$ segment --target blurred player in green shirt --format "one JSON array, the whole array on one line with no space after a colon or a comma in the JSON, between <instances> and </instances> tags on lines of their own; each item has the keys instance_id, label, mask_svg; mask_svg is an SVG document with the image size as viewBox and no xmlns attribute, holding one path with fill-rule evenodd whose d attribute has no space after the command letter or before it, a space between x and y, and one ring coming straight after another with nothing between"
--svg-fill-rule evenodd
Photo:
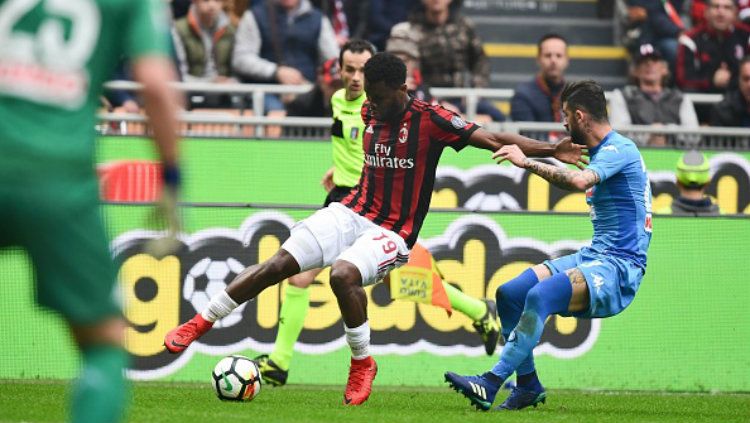
<instances>
[{"instance_id":1,"label":"blurred player in green shirt","mask_svg":"<svg viewBox=\"0 0 750 423\"><path fill-rule=\"evenodd\" d=\"M127 397L127 389L123 374L128 357L122 346L125 323L114 295L116 275L100 214L97 179L94 168L95 115L103 85L123 55L130 59L135 78L144 85L143 95L164 167L164 181L168 192L175 193L179 181L176 140L177 124L175 118L177 97L166 83L174 77L168 54L168 22L163 0L0 0L0 176L0 247L19 246L27 251L34 265L37 303L61 314L68 324L82 355L81 377L72 390L71 420L75 422L112 422L121 420ZM175 208L171 207L172 224L176 222Z\"/></svg>"},{"instance_id":2,"label":"blurred player in green shirt","mask_svg":"<svg viewBox=\"0 0 750 423\"><path fill-rule=\"evenodd\" d=\"M361 108L366 99L364 83L364 65L375 53L375 48L367 41L352 39L342 47L339 59L340 72L344 87L333 94L331 100L333 119L331 134L333 153L333 166L326 173L321 182L328 193L323 206L344 199L359 182L364 161L362 142L365 126L361 116ZM262 355L257 358L264 382L278 386L286 384L294 346L301 332L309 306L309 287L323 269L313 269L289 278L289 283L286 287L279 320L279 328L273 351L270 355ZM489 356L494 352L499 336L499 322L494 301L473 298L447 283L442 283L452 307L472 319L475 328L482 338Z\"/></svg>"}]
</instances>

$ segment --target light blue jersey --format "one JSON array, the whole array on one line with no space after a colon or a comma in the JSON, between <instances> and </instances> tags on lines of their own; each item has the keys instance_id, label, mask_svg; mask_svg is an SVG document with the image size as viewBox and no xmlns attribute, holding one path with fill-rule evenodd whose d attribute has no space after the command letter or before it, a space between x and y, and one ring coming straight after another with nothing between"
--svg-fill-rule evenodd
<instances>
[{"instance_id":1,"label":"light blue jersey","mask_svg":"<svg viewBox=\"0 0 750 423\"><path fill-rule=\"evenodd\" d=\"M576 267L582 272L589 287L590 307L582 312L571 314L580 317L608 317L619 313L631 303L638 289L646 267L646 256L652 233L651 208L651 191L644 162L635 144L630 140L611 130L598 146L589 150L591 161L588 168L599 176L600 182L586 192L586 201L590 206L594 232L591 245L573 254L544 262L554 275Z\"/></svg>"},{"instance_id":2,"label":"light blue jersey","mask_svg":"<svg viewBox=\"0 0 750 423\"><path fill-rule=\"evenodd\" d=\"M591 247L594 252L629 259L645 270L647 259L647 251L652 234L651 192L645 164L634 142L611 130L599 145L589 151L591 159L588 169L595 172L601 181L586 192L586 200L591 208L590 213L594 230Z\"/></svg>"}]
</instances>

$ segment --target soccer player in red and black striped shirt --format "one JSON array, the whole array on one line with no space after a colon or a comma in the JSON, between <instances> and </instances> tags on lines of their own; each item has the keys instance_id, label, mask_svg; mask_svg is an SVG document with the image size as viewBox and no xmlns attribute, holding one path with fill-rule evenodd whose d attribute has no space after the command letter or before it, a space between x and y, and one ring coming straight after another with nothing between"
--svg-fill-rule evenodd
<instances>
[{"instance_id":1,"label":"soccer player in red and black striped shirt","mask_svg":"<svg viewBox=\"0 0 750 423\"><path fill-rule=\"evenodd\" d=\"M368 399L378 367L369 352L370 331L367 319L367 299L363 287L378 282L391 270L405 263L428 210L438 161L445 146L460 150L467 144L494 152L507 144L517 144L527 156L553 156L564 162L582 165L581 148L567 139L555 144L533 140L513 134L495 134L486 131L439 106L434 106L409 97L405 82L406 68L403 62L392 54L378 53L365 64L365 84L368 100L362 110L366 127L363 142L365 157L362 175L358 185L341 203L334 202L295 225L289 238L275 255L265 262L245 270L221 293L212 298L207 308L186 323L168 333L164 344L170 352L181 352L191 343L210 329L215 321L227 315L240 304L258 296L264 289L300 272L331 265L330 284L337 298L345 325L346 339L352 351L350 372L343 403L357 406Z\"/></svg>"}]
</instances>

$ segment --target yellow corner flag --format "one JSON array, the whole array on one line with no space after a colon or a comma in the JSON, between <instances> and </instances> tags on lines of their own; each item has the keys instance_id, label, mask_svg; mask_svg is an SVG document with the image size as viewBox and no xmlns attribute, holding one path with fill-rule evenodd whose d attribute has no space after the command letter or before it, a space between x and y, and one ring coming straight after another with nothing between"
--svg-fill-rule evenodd
<instances>
[{"instance_id":1,"label":"yellow corner flag","mask_svg":"<svg viewBox=\"0 0 750 423\"><path fill-rule=\"evenodd\" d=\"M390 291L393 299L404 299L421 303L431 304L445 309L450 317L452 313L452 308L447 294L443 285L442 276L432 255L426 248L417 243L412 248L408 263L390 273Z\"/></svg>"}]
</instances>

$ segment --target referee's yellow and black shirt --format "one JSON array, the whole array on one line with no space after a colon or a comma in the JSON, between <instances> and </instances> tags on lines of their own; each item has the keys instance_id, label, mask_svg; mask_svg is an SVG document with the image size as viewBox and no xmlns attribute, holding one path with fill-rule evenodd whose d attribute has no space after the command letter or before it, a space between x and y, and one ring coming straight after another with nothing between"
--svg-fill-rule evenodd
<instances>
[{"instance_id":1,"label":"referee's yellow and black shirt","mask_svg":"<svg viewBox=\"0 0 750 423\"><path fill-rule=\"evenodd\" d=\"M334 173L333 181L336 186L349 187L355 187L359 181L363 165L364 157L362 146L362 139L365 126L361 116L361 108L367 96L363 93L359 98L350 101L346 99L346 91L342 88L333 95L331 101L333 116L332 137Z\"/></svg>"}]
</instances>

